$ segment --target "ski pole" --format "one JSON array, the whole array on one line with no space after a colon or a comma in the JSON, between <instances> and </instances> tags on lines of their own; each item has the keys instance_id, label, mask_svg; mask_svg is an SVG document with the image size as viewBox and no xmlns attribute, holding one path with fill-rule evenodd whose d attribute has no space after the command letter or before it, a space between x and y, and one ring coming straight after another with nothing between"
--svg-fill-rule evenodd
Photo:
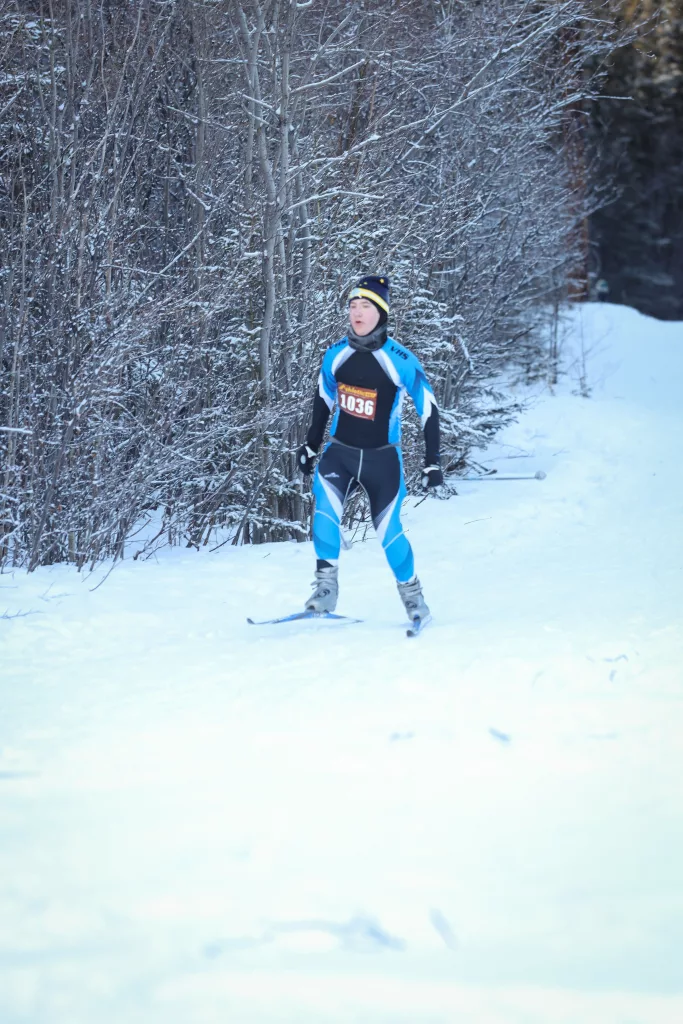
<instances>
[{"instance_id":1,"label":"ski pole","mask_svg":"<svg viewBox=\"0 0 683 1024\"><path fill-rule=\"evenodd\" d=\"M459 477L455 479L460 481L477 482L487 480L500 480L504 481L525 480L534 480L532 479L542 480L546 478L546 473L542 470L538 470L534 475L504 476L500 476L493 474L482 476Z\"/></svg>"}]
</instances>

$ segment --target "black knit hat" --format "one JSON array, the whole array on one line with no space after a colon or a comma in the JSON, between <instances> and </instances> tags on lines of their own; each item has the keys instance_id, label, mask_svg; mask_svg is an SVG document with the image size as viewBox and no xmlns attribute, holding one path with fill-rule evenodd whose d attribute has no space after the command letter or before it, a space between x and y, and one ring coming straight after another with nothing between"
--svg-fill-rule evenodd
<instances>
[{"instance_id":1,"label":"black knit hat","mask_svg":"<svg viewBox=\"0 0 683 1024\"><path fill-rule=\"evenodd\" d=\"M365 298L373 302L380 312L380 324L385 323L389 311L390 295L389 291L390 281L388 276L364 276L350 292L348 298L349 302L356 298Z\"/></svg>"}]
</instances>

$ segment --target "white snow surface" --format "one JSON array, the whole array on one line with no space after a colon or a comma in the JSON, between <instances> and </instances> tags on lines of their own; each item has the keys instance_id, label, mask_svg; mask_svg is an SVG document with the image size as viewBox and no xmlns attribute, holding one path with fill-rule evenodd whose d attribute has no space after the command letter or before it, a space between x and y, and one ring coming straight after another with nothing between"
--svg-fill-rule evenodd
<instances>
[{"instance_id":1,"label":"white snow surface","mask_svg":"<svg viewBox=\"0 0 683 1024\"><path fill-rule=\"evenodd\" d=\"M434 621L418 639L408 639L394 582L374 535L342 555L340 612L364 618L361 624L314 622L255 627L244 621L298 610L309 592L314 556L310 543L195 551L175 549L88 575L63 566L0 575L0 714L0 1024L329 1024L679 1024L683 1019L683 589L682 562L683 324L655 322L627 308L596 304L572 309L564 349L569 372L553 393L537 384L528 410L479 457L502 474L547 472L546 480L462 482L452 500L408 501L404 518ZM578 394L584 364L591 397Z\"/></svg>"}]
</instances>

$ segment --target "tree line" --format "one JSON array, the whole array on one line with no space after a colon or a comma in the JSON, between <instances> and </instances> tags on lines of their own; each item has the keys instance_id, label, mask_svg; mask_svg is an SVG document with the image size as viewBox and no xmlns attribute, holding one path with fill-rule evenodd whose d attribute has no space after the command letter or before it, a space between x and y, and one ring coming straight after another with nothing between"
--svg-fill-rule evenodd
<instances>
[{"instance_id":1,"label":"tree line","mask_svg":"<svg viewBox=\"0 0 683 1024\"><path fill-rule=\"evenodd\" d=\"M311 498L294 469L293 452L304 435L315 376L324 348L343 334L347 289L361 272L386 273L393 281L391 332L421 357L441 403L445 468L457 471L517 410L500 382L503 376L552 377L558 371L554 318L563 299L587 294L588 218L599 202L585 150L585 103L595 93L616 36L610 4L576 0L301 0L0 0L0 568L68 561L80 567L121 555L143 522L155 522L158 531L141 549L164 543L205 544L307 538Z\"/></svg>"},{"instance_id":2,"label":"tree line","mask_svg":"<svg viewBox=\"0 0 683 1024\"><path fill-rule=\"evenodd\" d=\"M614 13L618 27L638 29L633 42L616 50L605 69L600 98L593 108L590 133L596 160L596 177L614 183L613 201L597 210L591 220L591 232L600 261L595 268L611 301L625 303L661 319L683 319L683 2L679 0L631 0L619 3Z\"/></svg>"}]
</instances>

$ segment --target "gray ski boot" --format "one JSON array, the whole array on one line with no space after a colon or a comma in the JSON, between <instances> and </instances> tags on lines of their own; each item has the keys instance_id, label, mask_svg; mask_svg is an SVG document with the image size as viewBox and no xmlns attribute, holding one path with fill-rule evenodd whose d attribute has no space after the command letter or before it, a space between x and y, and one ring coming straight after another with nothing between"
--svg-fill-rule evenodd
<instances>
[{"instance_id":1,"label":"gray ski boot","mask_svg":"<svg viewBox=\"0 0 683 1024\"><path fill-rule=\"evenodd\" d=\"M397 587L409 619L412 621L416 618L423 620L427 620L430 616L430 611L424 599L420 582L416 575L412 580L404 583L397 581Z\"/></svg>"},{"instance_id":2,"label":"gray ski boot","mask_svg":"<svg viewBox=\"0 0 683 1024\"><path fill-rule=\"evenodd\" d=\"M338 597L338 566L330 566L315 570L314 592L305 604L305 610L317 613L334 612Z\"/></svg>"}]
</instances>

